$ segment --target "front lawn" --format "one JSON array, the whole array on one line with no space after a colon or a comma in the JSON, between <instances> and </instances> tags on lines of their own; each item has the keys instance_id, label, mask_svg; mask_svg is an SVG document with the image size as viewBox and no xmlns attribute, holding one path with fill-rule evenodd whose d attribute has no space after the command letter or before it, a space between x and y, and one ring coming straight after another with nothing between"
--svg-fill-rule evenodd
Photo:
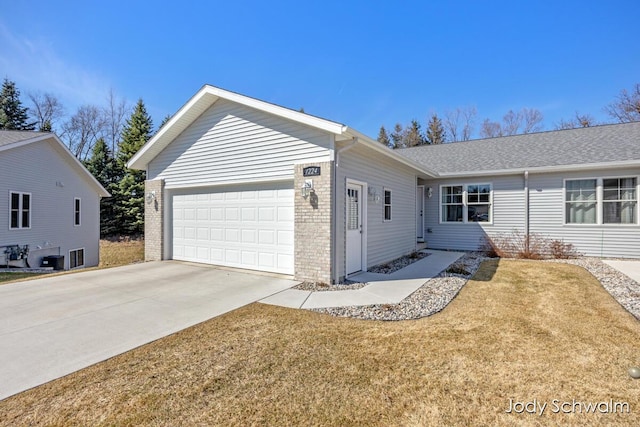
<instances>
[{"instance_id":1,"label":"front lawn","mask_svg":"<svg viewBox=\"0 0 640 427\"><path fill-rule=\"evenodd\" d=\"M30 279L47 273L33 273L11 272L0 272L0 284L4 284L6 282L10 282L17 281L25 279Z\"/></svg>"},{"instance_id":2,"label":"front lawn","mask_svg":"<svg viewBox=\"0 0 640 427\"><path fill-rule=\"evenodd\" d=\"M443 312L417 321L385 322L336 318L312 312L257 304L247 306L91 367L0 402L0 425L395 425L640 425L640 381L629 378L627 368L640 364L640 322L624 311L590 274L576 266L538 261L487 261L456 298ZM579 403L627 403L610 409L630 409L630 413L575 413L580 405L561 407L574 413L559 413L552 404ZM511 401L547 403L543 415L506 413Z\"/></svg>"}]
</instances>

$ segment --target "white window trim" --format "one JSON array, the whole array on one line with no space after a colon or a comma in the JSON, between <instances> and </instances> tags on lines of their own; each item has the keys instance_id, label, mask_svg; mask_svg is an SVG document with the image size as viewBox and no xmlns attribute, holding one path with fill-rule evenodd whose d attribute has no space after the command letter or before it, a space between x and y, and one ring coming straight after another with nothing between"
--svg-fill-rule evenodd
<instances>
[{"instance_id":1,"label":"white window trim","mask_svg":"<svg viewBox=\"0 0 640 427\"><path fill-rule=\"evenodd\" d=\"M493 225L494 214L493 210L494 202L493 204L494 196L494 187L492 182L463 182L465 183L441 184L439 187L438 201L439 213L439 224L470 224ZM468 197L467 190L468 186L472 186L474 185L481 186L485 185L490 187L489 200L489 213L490 221L485 222L471 221L467 221L468 213ZM444 221L442 214L442 196L444 187L451 187L454 186L462 186L463 188L462 198L463 214L462 221Z\"/></svg>"},{"instance_id":2,"label":"white window trim","mask_svg":"<svg viewBox=\"0 0 640 427\"><path fill-rule=\"evenodd\" d=\"M393 197L392 190L388 188L383 187L383 222L391 222L393 218ZM388 204L389 208L389 215L390 215L389 219L386 219L386 194L384 194L388 191L390 195L390 203Z\"/></svg>"},{"instance_id":3,"label":"white window trim","mask_svg":"<svg viewBox=\"0 0 640 427\"><path fill-rule=\"evenodd\" d=\"M9 190L8 211L8 226L9 230L26 230L31 229L32 220L33 200L32 193ZM19 214L18 218L19 226L17 227L11 227L12 195L14 194L19 194ZM29 195L29 227L22 227L22 207L23 195Z\"/></svg>"},{"instance_id":4,"label":"white window trim","mask_svg":"<svg viewBox=\"0 0 640 427\"><path fill-rule=\"evenodd\" d=\"M563 178L563 198L562 202L563 208L563 226L570 227L578 227L582 228L597 227L637 227L640 223L640 176L631 174L621 174L623 175L605 176L594 176L575 178ZM603 182L607 179L621 179L624 178L636 178L636 222L628 224L618 223L604 223L604 187ZM567 205L566 181L590 180L596 179L596 223L585 224L577 223L568 223L566 220L566 203Z\"/></svg>"},{"instance_id":5,"label":"white window trim","mask_svg":"<svg viewBox=\"0 0 640 427\"><path fill-rule=\"evenodd\" d=\"M73 212L73 217L74 227L80 227L82 223L82 203L81 198L77 197L75 199L74 197ZM78 221L76 224L76 203L79 203L78 208L79 206L78 213Z\"/></svg>"},{"instance_id":6,"label":"white window trim","mask_svg":"<svg viewBox=\"0 0 640 427\"><path fill-rule=\"evenodd\" d=\"M85 267L85 260L86 252L84 247L80 248L78 248L69 250L69 269L74 269L81 268ZM83 252L83 264L79 265L74 266L76 267L71 267L71 253L74 252L79 251L82 250Z\"/></svg>"}]
</instances>

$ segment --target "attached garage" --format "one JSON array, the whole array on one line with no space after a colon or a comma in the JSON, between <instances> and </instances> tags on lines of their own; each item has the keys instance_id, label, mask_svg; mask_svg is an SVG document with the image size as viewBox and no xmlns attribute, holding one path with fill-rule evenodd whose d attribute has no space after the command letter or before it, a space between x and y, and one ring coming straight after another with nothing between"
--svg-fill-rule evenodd
<instances>
[{"instance_id":1,"label":"attached garage","mask_svg":"<svg viewBox=\"0 0 640 427\"><path fill-rule=\"evenodd\" d=\"M174 191L171 197L172 249L173 259L286 274L294 274L294 197L293 182L277 183Z\"/></svg>"}]
</instances>

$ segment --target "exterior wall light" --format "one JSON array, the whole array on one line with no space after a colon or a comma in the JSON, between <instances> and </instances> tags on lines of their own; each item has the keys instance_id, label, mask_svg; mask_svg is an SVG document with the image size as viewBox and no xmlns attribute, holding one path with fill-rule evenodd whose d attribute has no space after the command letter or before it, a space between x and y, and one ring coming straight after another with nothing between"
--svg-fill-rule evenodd
<instances>
[{"instance_id":1,"label":"exterior wall light","mask_svg":"<svg viewBox=\"0 0 640 427\"><path fill-rule=\"evenodd\" d=\"M433 195L433 189L432 187L428 187L427 190L427 198L431 198Z\"/></svg>"},{"instance_id":2,"label":"exterior wall light","mask_svg":"<svg viewBox=\"0 0 640 427\"><path fill-rule=\"evenodd\" d=\"M306 179L301 188L301 192L302 196L306 199L310 194L310 193L315 192L313 185L313 180L309 179Z\"/></svg>"},{"instance_id":3,"label":"exterior wall light","mask_svg":"<svg viewBox=\"0 0 640 427\"><path fill-rule=\"evenodd\" d=\"M147 192L147 194L145 195L145 199L147 203L147 204L151 204L156 198L156 194L155 190L154 190Z\"/></svg>"}]
</instances>

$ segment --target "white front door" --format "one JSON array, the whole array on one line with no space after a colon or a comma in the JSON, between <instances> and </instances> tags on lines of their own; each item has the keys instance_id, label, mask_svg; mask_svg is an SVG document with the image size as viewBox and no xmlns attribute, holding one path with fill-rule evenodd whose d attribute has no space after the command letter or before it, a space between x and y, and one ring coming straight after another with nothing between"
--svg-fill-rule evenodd
<instances>
[{"instance_id":1,"label":"white front door","mask_svg":"<svg viewBox=\"0 0 640 427\"><path fill-rule=\"evenodd\" d=\"M416 236L418 242L424 242L424 186L418 186L416 192Z\"/></svg>"},{"instance_id":2,"label":"white front door","mask_svg":"<svg viewBox=\"0 0 640 427\"><path fill-rule=\"evenodd\" d=\"M362 201L363 185L347 183L346 206L346 274L348 275L362 270Z\"/></svg>"}]
</instances>

